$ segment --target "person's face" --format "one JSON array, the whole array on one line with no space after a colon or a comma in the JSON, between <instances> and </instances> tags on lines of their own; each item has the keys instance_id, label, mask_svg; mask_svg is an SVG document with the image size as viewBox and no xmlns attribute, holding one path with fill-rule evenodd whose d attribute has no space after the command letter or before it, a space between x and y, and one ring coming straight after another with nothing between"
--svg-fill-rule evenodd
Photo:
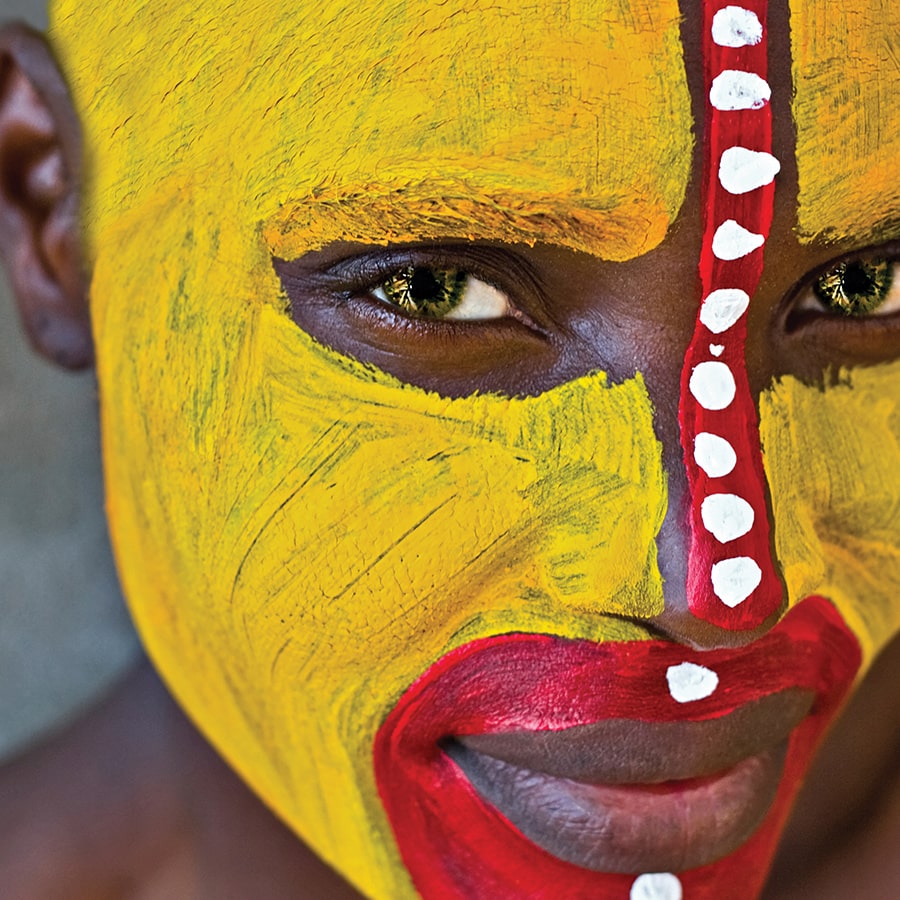
<instances>
[{"instance_id":1,"label":"person's face","mask_svg":"<svg viewBox=\"0 0 900 900\"><path fill-rule=\"evenodd\" d=\"M746 346L726 332L701 348L736 371L740 400L720 425L745 436L752 459L732 477L715 442L697 450L708 479L733 477L725 494L760 491L753 551L767 576L761 601L731 593L718 605L690 567L719 557L694 533L704 480L684 464L683 436L711 433L681 375L704 290L697 272L704 246L704 30L699 5L637 1L599 11L593 2L504 7L486 4L266 4L159 4L58 11L54 36L82 115L90 169L86 206L111 529L126 593L149 652L182 704L245 780L323 857L371 896L442 895L517 896L514 878L569 887L567 897L626 891L640 874L667 871L719 898L762 878L793 791L844 689L900 628L900 321L898 289L888 285L900 232L900 179L894 179L896 67L878 61L900 14L878 0L850 0L825 20L810 2L791 2L791 28L774 12L768 35L775 156L782 162L761 278L745 316ZM828 285L876 269L885 301L868 315L847 316L820 300ZM746 216L760 215L766 189L735 202ZM676 848L675 827L695 835ZM671 803L693 810L677 821Z\"/></svg>"}]
</instances>

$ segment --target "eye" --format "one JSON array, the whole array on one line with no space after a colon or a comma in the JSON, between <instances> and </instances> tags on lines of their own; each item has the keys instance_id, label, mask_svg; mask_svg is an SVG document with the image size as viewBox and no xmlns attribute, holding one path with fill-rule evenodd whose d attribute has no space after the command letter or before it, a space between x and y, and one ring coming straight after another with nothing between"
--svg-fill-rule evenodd
<instances>
[{"instance_id":1,"label":"eye","mask_svg":"<svg viewBox=\"0 0 900 900\"><path fill-rule=\"evenodd\" d=\"M344 355L376 367L405 382L448 397L467 396L476 391L517 395L536 391L534 371L551 371L558 360L558 325L550 313L547 292L539 269L521 248L473 243L420 244L408 246L369 246L344 242L313 251L293 260L272 259L289 303L289 314L295 323L319 342Z\"/></svg>"},{"instance_id":2,"label":"eye","mask_svg":"<svg viewBox=\"0 0 900 900\"><path fill-rule=\"evenodd\" d=\"M502 318L513 314L514 310L507 295L496 287L459 268L446 268L418 265L408 265L399 269L370 290L372 296L383 302L400 308L409 315L426 318L458 320L486 320Z\"/></svg>"},{"instance_id":3,"label":"eye","mask_svg":"<svg viewBox=\"0 0 900 900\"><path fill-rule=\"evenodd\" d=\"M798 299L797 311L823 311L850 317L886 316L900 311L900 274L897 270L898 264L895 260L874 255L839 261L823 271Z\"/></svg>"},{"instance_id":4,"label":"eye","mask_svg":"<svg viewBox=\"0 0 900 900\"><path fill-rule=\"evenodd\" d=\"M801 373L806 377L819 377L819 373L859 365L872 365L900 358L900 242L894 241L829 260L806 275L784 298L777 319L785 339L785 370Z\"/></svg>"}]
</instances>

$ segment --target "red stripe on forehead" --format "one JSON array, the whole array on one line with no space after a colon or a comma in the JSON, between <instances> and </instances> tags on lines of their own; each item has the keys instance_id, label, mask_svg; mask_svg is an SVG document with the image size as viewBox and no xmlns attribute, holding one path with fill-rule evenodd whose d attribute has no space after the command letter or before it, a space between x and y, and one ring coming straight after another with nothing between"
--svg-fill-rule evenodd
<instances>
[{"instance_id":1,"label":"red stripe on forehead","mask_svg":"<svg viewBox=\"0 0 900 900\"><path fill-rule=\"evenodd\" d=\"M680 425L691 498L690 519L691 536L687 586L690 611L697 617L721 627L736 630L756 628L781 607L783 592L772 558L757 413L748 382L745 357L747 307L759 283L773 212L775 175L779 165L771 154L772 123L767 68L766 0L751 0L737 5L715 0L704 4L704 79L707 96L704 173L704 230L700 264L702 298L694 334L687 352L681 382Z\"/></svg>"}]
</instances>

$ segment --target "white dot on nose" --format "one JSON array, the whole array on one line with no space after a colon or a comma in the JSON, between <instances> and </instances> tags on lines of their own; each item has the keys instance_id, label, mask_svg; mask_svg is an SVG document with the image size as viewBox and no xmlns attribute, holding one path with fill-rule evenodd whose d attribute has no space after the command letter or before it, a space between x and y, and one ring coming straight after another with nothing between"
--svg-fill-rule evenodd
<instances>
[{"instance_id":1,"label":"white dot on nose","mask_svg":"<svg viewBox=\"0 0 900 900\"><path fill-rule=\"evenodd\" d=\"M750 298L746 292L740 289L732 288L720 288L710 293L703 301L700 313L700 321L713 333L720 334L730 329L743 315L749 306Z\"/></svg>"},{"instance_id":2,"label":"white dot on nose","mask_svg":"<svg viewBox=\"0 0 900 900\"><path fill-rule=\"evenodd\" d=\"M733 219L729 219L722 223L717 229L713 237L712 246L713 253L716 258L725 261L732 261L748 255L763 246L765 239L764 235L752 232L742 226Z\"/></svg>"},{"instance_id":3,"label":"white dot on nose","mask_svg":"<svg viewBox=\"0 0 900 900\"><path fill-rule=\"evenodd\" d=\"M744 499L734 494L726 493L717 493L705 497L701 504L701 517L704 527L721 543L728 543L748 533L752 528L755 517L753 507Z\"/></svg>"},{"instance_id":4,"label":"white dot on nose","mask_svg":"<svg viewBox=\"0 0 900 900\"><path fill-rule=\"evenodd\" d=\"M711 478L722 477L729 474L734 468L737 462L737 455L731 444L724 438L708 432L700 432L694 438L694 459L698 466Z\"/></svg>"},{"instance_id":5,"label":"white dot on nose","mask_svg":"<svg viewBox=\"0 0 900 900\"><path fill-rule=\"evenodd\" d=\"M719 171L719 183L730 193L736 195L744 194L771 183L779 172L781 167L777 158L767 152L755 151L739 146L734 146L725 150L720 158Z\"/></svg>"},{"instance_id":6,"label":"white dot on nose","mask_svg":"<svg viewBox=\"0 0 900 900\"><path fill-rule=\"evenodd\" d=\"M734 399L736 392L736 384L731 370L725 363L717 361L707 361L699 364L693 369L689 381L689 388L691 393L700 406L708 410L721 410L727 408Z\"/></svg>"},{"instance_id":7,"label":"white dot on nose","mask_svg":"<svg viewBox=\"0 0 900 900\"><path fill-rule=\"evenodd\" d=\"M714 593L728 608L734 608L743 602L754 592L761 582L762 578L762 571L756 561L749 557L744 556L726 559L716 563L712 567L710 575Z\"/></svg>"},{"instance_id":8,"label":"white dot on nose","mask_svg":"<svg viewBox=\"0 0 900 900\"><path fill-rule=\"evenodd\" d=\"M771 97L771 88L763 78L753 72L738 70L725 70L712 80L709 97L711 105L716 109L722 111L734 111L760 109L768 103Z\"/></svg>"},{"instance_id":9,"label":"white dot on nose","mask_svg":"<svg viewBox=\"0 0 900 900\"><path fill-rule=\"evenodd\" d=\"M757 15L753 11L737 6L726 6L716 12L713 19L711 32L714 43L720 46L734 48L757 45L762 41L763 33L763 27Z\"/></svg>"}]
</instances>

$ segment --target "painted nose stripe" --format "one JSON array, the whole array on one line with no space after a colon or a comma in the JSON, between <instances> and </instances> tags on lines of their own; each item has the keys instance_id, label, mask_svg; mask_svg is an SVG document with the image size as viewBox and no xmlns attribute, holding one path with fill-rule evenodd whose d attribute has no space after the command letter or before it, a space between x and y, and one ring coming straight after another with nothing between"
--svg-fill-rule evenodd
<instances>
[{"instance_id":1,"label":"painted nose stripe","mask_svg":"<svg viewBox=\"0 0 900 900\"><path fill-rule=\"evenodd\" d=\"M764 247L772 221L776 175L781 166L771 151L771 91L767 78L767 0L751 0L739 6L713 0L704 4L704 77L709 99L704 144L704 232L699 266L703 299L682 374L680 412L681 437L691 497L687 598L692 615L724 628L742 630L758 627L782 605L782 587L771 556L765 485L756 408L749 387L745 358L747 314L762 273Z\"/></svg>"}]
</instances>

